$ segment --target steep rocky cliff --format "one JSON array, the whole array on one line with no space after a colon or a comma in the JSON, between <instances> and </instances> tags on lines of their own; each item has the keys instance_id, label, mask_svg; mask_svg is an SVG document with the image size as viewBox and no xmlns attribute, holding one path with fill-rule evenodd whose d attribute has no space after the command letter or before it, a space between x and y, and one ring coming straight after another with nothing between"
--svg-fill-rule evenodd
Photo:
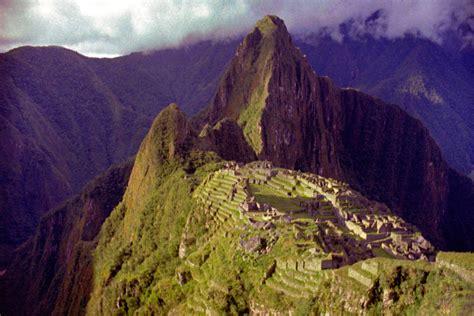
<instances>
[{"instance_id":1,"label":"steep rocky cliff","mask_svg":"<svg viewBox=\"0 0 474 316\"><path fill-rule=\"evenodd\" d=\"M465 176L461 175L454 170L450 170L448 176L449 182L448 209L448 214L442 219L441 228L451 251L459 251L473 251L474 247L474 234L473 230L474 224L474 186L472 180Z\"/></svg>"},{"instance_id":2,"label":"steep rocky cliff","mask_svg":"<svg viewBox=\"0 0 474 316\"><path fill-rule=\"evenodd\" d=\"M474 113L471 108L474 103L473 48L458 42L458 35L452 33L445 37L442 43L436 43L431 40L409 35L399 39L375 38L368 35L354 36L350 31L352 25L341 26L342 40L335 40L322 34L314 34L300 39L297 43L308 56L309 61L318 74L328 76L340 87L353 87L371 95L379 97L386 101L397 105L414 117L421 120L441 149L444 157L450 166L468 175L474 167Z\"/></svg>"},{"instance_id":3,"label":"steep rocky cliff","mask_svg":"<svg viewBox=\"0 0 474 316\"><path fill-rule=\"evenodd\" d=\"M440 247L448 246L442 232L443 219L454 214L452 210L448 212L448 167L435 143L421 123L397 107L352 89L338 89L327 77L318 77L311 68L304 55L294 46L282 20L272 16L268 16L257 23L256 27L244 40L220 83L217 93L205 116L212 124L226 117L234 120L240 125L247 141L257 154L258 158L272 161L283 167L315 172L322 175L346 181L368 196L386 203L400 215L421 228L426 235ZM468 229L462 233L472 237L472 231ZM472 217L472 210L464 212Z\"/></svg>"},{"instance_id":4,"label":"steep rocky cliff","mask_svg":"<svg viewBox=\"0 0 474 316\"><path fill-rule=\"evenodd\" d=\"M340 90L341 97L343 129L342 138L343 147L340 153L348 181L355 187L370 196L384 202L397 211L399 215L418 226L427 233L430 238L440 246L446 246L440 228L441 220L446 215L448 190L448 166L442 158L439 148L419 121L412 118L402 110L397 107L385 104L381 101L353 90Z\"/></svg>"},{"instance_id":5,"label":"steep rocky cliff","mask_svg":"<svg viewBox=\"0 0 474 316\"><path fill-rule=\"evenodd\" d=\"M213 151L219 154L219 156L226 160L232 160L242 162L249 162L257 159L256 155L251 147L247 142L241 129L235 121L231 119L226 118L213 125L207 124L200 130L199 138L200 146L205 149Z\"/></svg>"}]
</instances>

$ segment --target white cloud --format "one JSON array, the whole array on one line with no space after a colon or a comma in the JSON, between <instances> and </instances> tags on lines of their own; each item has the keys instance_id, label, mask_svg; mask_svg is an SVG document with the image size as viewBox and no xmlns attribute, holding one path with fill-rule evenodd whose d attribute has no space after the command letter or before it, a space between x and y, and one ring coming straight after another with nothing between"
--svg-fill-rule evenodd
<instances>
[{"instance_id":1,"label":"white cloud","mask_svg":"<svg viewBox=\"0 0 474 316\"><path fill-rule=\"evenodd\" d=\"M333 0L239 0L232 1L212 0L56 0L0 0L0 51L21 45L62 45L90 55L123 54L135 51L178 45L190 39L210 39L236 35L248 31L257 20L266 14L276 14L283 18L292 32L316 31L323 28L335 38L340 38L339 23L352 19L352 35L371 31L375 36L398 37L409 32L438 41L440 32L455 25L455 21L463 20L472 8L469 0L364 0L353 1ZM378 9L382 10L382 17L375 23L367 24L365 19Z\"/></svg>"}]
</instances>

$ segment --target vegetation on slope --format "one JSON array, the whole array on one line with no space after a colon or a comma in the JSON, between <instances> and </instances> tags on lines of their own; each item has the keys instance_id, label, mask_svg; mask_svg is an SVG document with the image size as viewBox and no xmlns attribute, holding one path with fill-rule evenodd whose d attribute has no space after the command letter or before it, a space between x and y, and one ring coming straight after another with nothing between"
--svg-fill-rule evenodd
<instances>
[{"instance_id":1,"label":"vegetation on slope","mask_svg":"<svg viewBox=\"0 0 474 316\"><path fill-rule=\"evenodd\" d=\"M182 315L227 314L234 315L259 312L292 313L299 315L329 312L358 314L369 313L461 313L468 310L474 294L474 286L444 265L419 261L396 260L378 257L338 269L314 271L308 268L293 268L290 262L304 259L304 246L288 224L277 224L278 237L272 240L272 230L267 231L250 227L226 196L233 178L216 171L224 166L211 157L204 159L201 152L199 165L192 174L186 173L182 164L165 161L157 168L162 170L161 177L155 179L155 189L140 197L145 201L139 208L130 208L125 201L118 206L103 226L94 259L94 290L88 305L88 314L160 314ZM266 191L254 186L253 190L260 201L280 203L284 198L277 189ZM254 237L268 240L267 244L250 250L242 240L255 240ZM457 262L473 261L469 253L448 256ZM218 211L213 209L215 198L220 199ZM211 202L211 208L206 207L206 200ZM443 252L439 258L447 257ZM281 206L288 206L286 201Z\"/></svg>"},{"instance_id":2,"label":"vegetation on slope","mask_svg":"<svg viewBox=\"0 0 474 316\"><path fill-rule=\"evenodd\" d=\"M122 198L126 187L133 163L131 161L123 165L115 166L89 183L80 194L43 216L35 235L31 239L16 250L13 261L0 276L0 313L6 315L80 315L85 313L85 307L91 293L93 273L92 256L98 241L97 237L102 224Z\"/></svg>"},{"instance_id":3,"label":"vegetation on slope","mask_svg":"<svg viewBox=\"0 0 474 316\"><path fill-rule=\"evenodd\" d=\"M0 151L2 155L0 166L1 181L0 186L0 267L6 265L14 248L33 234L41 215L80 190L90 180L113 164L123 162L135 154L153 119L163 107L173 101L180 101L187 113L196 113L206 105L214 93L218 78L238 44L235 40L224 43L201 42L192 46L147 53L138 53L112 59L102 59L88 58L72 51L58 47L21 47L0 55L0 124L3 128L0 140Z\"/></svg>"},{"instance_id":4,"label":"vegetation on slope","mask_svg":"<svg viewBox=\"0 0 474 316\"><path fill-rule=\"evenodd\" d=\"M118 205L103 227L94 259L94 290L87 309L90 314L177 313L217 313L238 314L262 311L294 312L298 314L315 313L324 311L357 313L372 312L409 313L420 310L426 312L461 312L472 299L472 286L453 265L460 265L464 270L466 265L453 263L460 258L447 259L448 267L420 262L396 261L378 258L333 271L315 272L301 271L276 264L276 259L282 255L297 260L301 254L301 246L291 229L272 242L271 253L265 252L266 247L258 237L264 236L270 240L271 234L248 229L233 209L226 208L227 212L215 213L203 211L198 187L205 186L209 174L222 167L220 160L214 153L203 151L184 115L175 105L170 105L155 121L140 150L124 200ZM286 197L253 184L251 188L260 202L273 204L288 211L301 201ZM71 313L82 309L87 300L80 294L81 303L76 296ZM90 266L88 252L96 245L92 244L77 260ZM472 262L468 254L460 255L461 261ZM376 264L378 272L363 267L365 263L372 267ZM215 124L216 131L223 128ZM247 246L258 251L248 251ZM40 277L38 282L42 283L45 279ZM242 233L246 239L242 243Z\"/></svg>"},{"instance_id":5,"label":"vegetation on slope","mask_svg":"<svg viewBox=\"0 0 474 316\"><path fill-rule=\"evenodd\" d=\"M277 31L277 27L271 17L266 17L258 22L254 30L244 41L242 45L247 48L245 52L249 56L253 56L253 59L246 57L243 67L247 69L246 72L254 72L258 78L256 81L250 76L246 76L244 85L240 87L241 91L235 92L239 95L245 95L246 91L251 91L251 95L247 104L241 112L238 118L238 123L242 126L245 137L258 156L262 150L261 117L265 108L266 100L268 96L268 84L271 76L272 62L272 55L274 51L275 41L273 32Z\"/></svg>"},{"instance_id":6,"label":"vegetation on slope","mask_svg":"<svg viewBox=\"0 0 474 316\"><path fill-rule=\"evenodd\" d=\"M220 83L217 94L212 102L213 106L207 110L207 121L213 124L223 118L230 118L236 121L242 128L245 138L258 156L262 152L263 146L261 121L269 93L269 83L274 67L274 61L275 55L278 51L278 46L286 45L290 39L282 20L274 16L266 16L258 22L255 28L247 35L237 51L235 56Z\"/></svg>"},{"instance_id":7,"label":"vegetation on slope","mask_svg":"<svg viewBox=\"0 0 474 316\"><path fill-rule=\"evenodd\" d=\"M193 176L187 178L182 166L170 164L163 167L163 173L153 193L139 197L144 201L142 209L129 209L126 203L119 204L103 226L94 261L94 290L88 309L88 314L111 314L120 311L132 313L139 308L141 312L150 311L165 311L175 304L180 295L179 285L175 282L175 271L179 264L178 249L182 232L189 214L195 210L195 206L191 197L192 191L199 181L207 172L206 168L196 170Z\"/></svg>"},{"instance_id":8,"label":"vegetation on slope","mask_svg":"<svg viewBox=\"0 0 474 316\"><path fill-rule=\"evenodd\" d=\"M89 314L111 314L118 305L123 311L133 310L139 306L146 307L148 301L153 308L167 303L166 297L161 297L162 291L167 291L169 281L175 270L180 236L189 212L193 211L192 192L211 166L202 167L207 163L218 160L215 154L201 151L192 147L193 138L185 116L176 105L172 104L162 111L155 120L138 153L124 198L103 225L94 261L94 290L88 309ZM130 301L125 298L131 296Z\"/></svg>"}]
</instances>

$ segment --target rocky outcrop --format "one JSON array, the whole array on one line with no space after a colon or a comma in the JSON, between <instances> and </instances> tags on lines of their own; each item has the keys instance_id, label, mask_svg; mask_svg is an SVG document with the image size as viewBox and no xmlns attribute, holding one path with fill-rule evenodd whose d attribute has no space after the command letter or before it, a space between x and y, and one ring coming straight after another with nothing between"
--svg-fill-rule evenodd
<instances>
[{"instance_id":1,"label":"rocky outcrop","mask_svg":"<svg viewBox=\"0 0 474 316\"><path fill-rule=\"evenodd\" d=\"M330 81L316 77L300 51L293 46L291 38L282 20L272 16L267 16L258 22L254 30L244 39L220 84L213 102L208 110L207 120L212 124L225 117L235 120L241 126L247 140L261 159L271 160L285 167L316 171L325 176L342 177L340 165L337 158L335 145L340 126L334 125L336 109L331 107L338 99Z\"/></svg>"},{"instance_id":2,"label":"rocky outcrop","mask_svg":"<svg viewBox=\"0 0 474 316\"><path fill-rule=\"evenodd\" d=\"M247 141L261 159L269 160L282 167L312 172L347 182L369 197L386 203L398 214L419 227L430 240L440 247L451 247L442 232L444 220L455 212L448 208L449 185L448 180L449 169L437 146L421 123L397 107L352 89L338 89L327 77L318 77L311 68L304 55L294 46L282 20L273 16L268 16L258 22L256 28L244 39L220 84L217 93L206 114L207 121L213 124L224 118L232 119L239 124Z\"/></svg>"},{"instance_id":3,"label":"rocky outcrop","mask_svg":"<svg viewBox=\"0 0 474 316\"><path fill-rule=\"evenodd\" d=\"M237 161L246 163L251 161L256 160L256 155L252 149L246 141L242 131L238 124L232 120L227 118L217 122L212 128L208 123L203 127L199 135L199 140L203 148L216 152L222 159Z\"/></svg>"}]
</instances>

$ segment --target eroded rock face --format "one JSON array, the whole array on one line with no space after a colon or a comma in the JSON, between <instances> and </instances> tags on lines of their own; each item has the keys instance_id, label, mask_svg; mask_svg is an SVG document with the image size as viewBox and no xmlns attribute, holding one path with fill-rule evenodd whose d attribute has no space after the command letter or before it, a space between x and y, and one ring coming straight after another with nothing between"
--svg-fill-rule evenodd
<instances>
[{"instance_id":1,"label":"eroded rock face","mask_svg":"<svg viewBox=\"0 0 474 316\"><path fill-rule=\"evenodd\" d=\"M246 141L241 129L237 123L233 120L227 118L218 122L212 127L208 124L202 128L199 136L199 140L203 145L205 149L214 151L221 157L226 160L232 160L246 163L251 161L256 160L256 155L252 149Z\"/></svg>"},{"instance_id":2,"label":"eroded rock face","mask_svg":"<svg viewBox=\"0 0 474 316\"><path fill-rule=\"evenodd\" d=\"M448 183L448 167L441 155L439 148L419 121L412 118L403 111L397 107L386 104L379 100L353 90L341 90L342 122L343 129L342 136L342 147L340 153L342 164L348 180L353 186L367 195L386 203L402 217L420 227L429 237L433 241L439 245L443 245L443 238L439 231L440 220L445 214L447 207Z\"/></svg>"},{"instance_id":3,"label":"eroded rock face","mask_svg":"<svg viewBox=\"0 0 474 316\"><path fill-rule=\"evenodd\" d=\"M261 119L262 130L261 135L264 145L260 158L274 161L283 167L315 171L325 176L337 178L342 178L343 176L337 152L339 145L341 127L339 121L340 107L338 103L338 92L334 88L332 82L326 79L316 77L303 55L289 42L282 40L280 46L276 46L272 59L273 63L272 73L268 88L269 92Z\"/></svg>"},{"instance_id":4,"label":"eroded rock face","mask_svg":"<svg viewBox=\"0 0 474 316\"><path fill-rule=\"evenodd\" d=\"M441 229L443 229L443 234L451 250L459 251L474 250L474 184L470 179L462 175L451 169L448 174L449 184L448 207L448 212L446 217L442 218Z\"/></svg>"},{"instance_id":5,"label":"eroded rock face","mask_svg":"<svg viewBox=\"0 0 474 316\"><path fill-rule=\"evenodd\" d=\"M338 123L336 114L340 112L340 107L336 107L339 96L330 81L316 76L301 52L293 45L292 40L282 20L273 16L267 16L257 23L256 28L244 39L220 84L213 102L207 111L206 122L213 124L224 118L234 119L240 125L247 141L257 154L259 159L271 160L284 167L315 171L325 176L343 178L336 151L340 127Z\"/></svg>"},{"instance_id":6,"label":"eroded rock face","mask_svg":"<svg viewBox=\"0 0 474 316\"><path fill-rule=\"evenodd\" d=\"M429 239L442 248L448 246L441 226L453 211L448 209L448 167L442 157L438 147L422 124L397 107L352 89L338 89L327 77L318 77L311 68L303 54L294 46L282 20L276 17L267 17L257 23L255 30L249 34L239 48L236 55L222 80L213 102L207 111L207 122L214 123L224 118L235 120L243 130L244 137L260 159L269 160L282 167L313 172L347 182L369 197L386 203L398 214L418 226ZM247 117L249 111L255 116L251 121Z\"/></svg>"}]
</instances>

